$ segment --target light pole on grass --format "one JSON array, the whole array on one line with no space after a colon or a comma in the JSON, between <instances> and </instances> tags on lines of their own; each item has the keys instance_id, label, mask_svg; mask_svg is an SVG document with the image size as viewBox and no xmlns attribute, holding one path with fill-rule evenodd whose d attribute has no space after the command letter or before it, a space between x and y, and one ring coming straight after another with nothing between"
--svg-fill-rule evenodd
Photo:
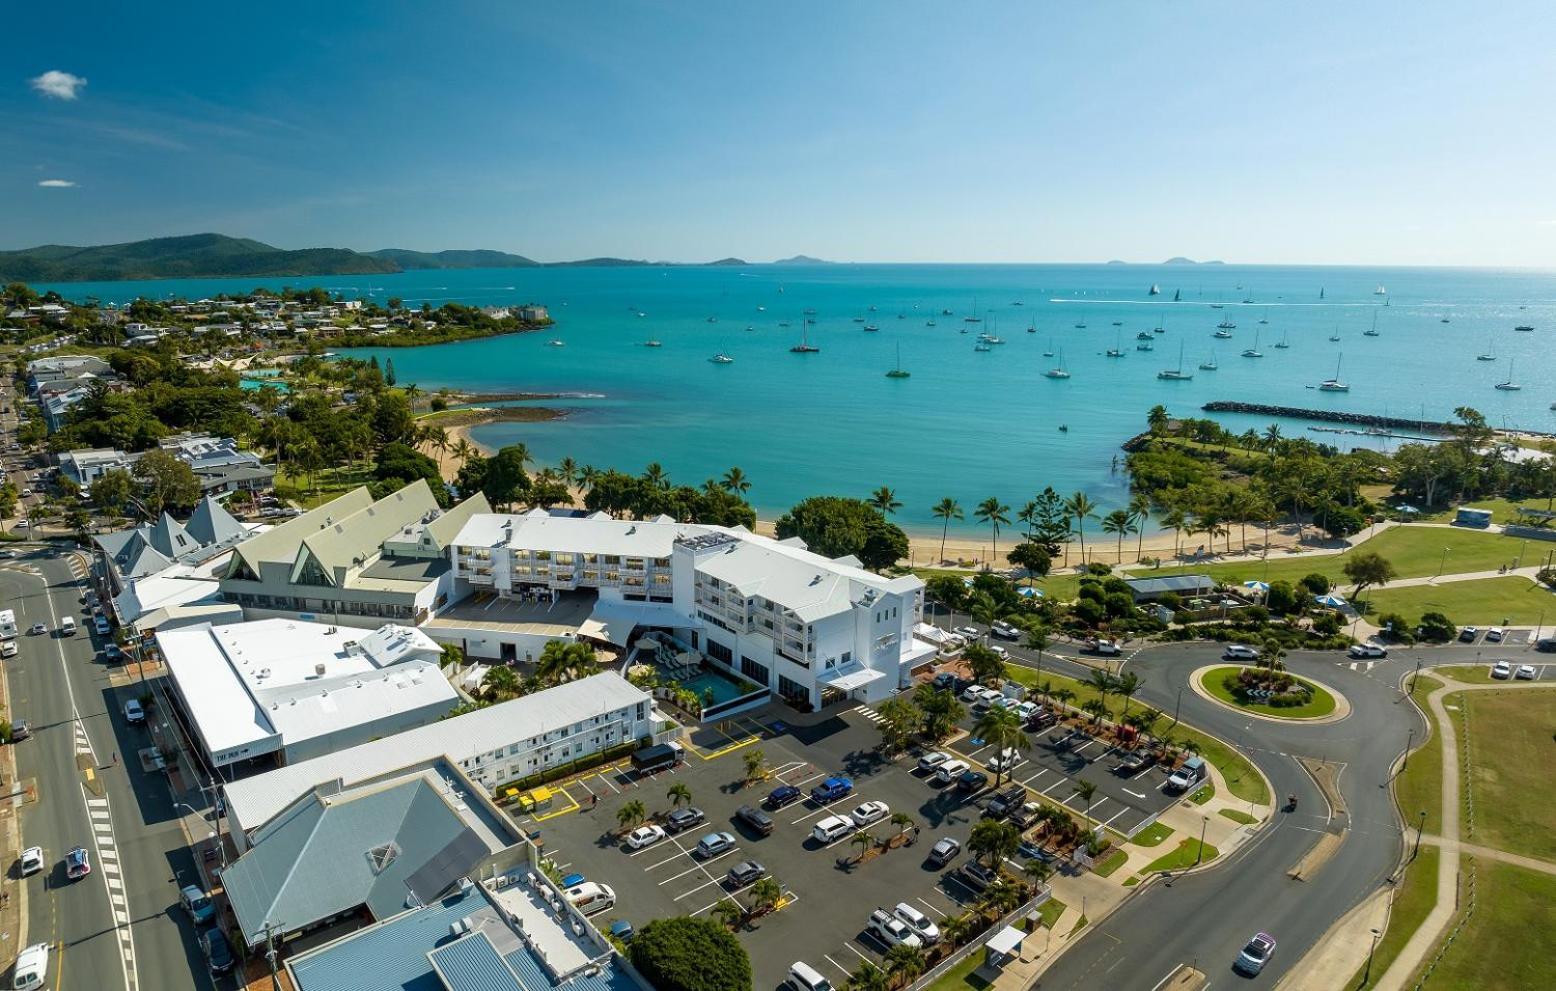
<instances>
[{"instance_id":1,"label":"light pole on grass","mask_svg":"<svg viewBox=\"0 0 1556 991\"><path fill-rule=\"evenodd\" d=\"M1421 810L1419 814L1417 834L1411 857L1412 862L1418 854L1424 828L1424 824L1427 814L1427 810Z\"/></svg>"},{"instance_id":2,"label":"light pole on grass","mask_svg":"<svg viewBox=\"0 0 1556 991\"><path fill-rule=\"evenodd\" d=\"M1400 773L1404 772L1408 765L1408 758L1413 746L1413 735L1414 729L1413 726L1409 728L1407 739L1407 746L1405 749L1400 769Z\"/></svg>"},{"instance_id":3,"label":"light pole on grass","mask_svg":"<svg viewBox=\"0 0 1556 991\"><path fill-rule=\"evenodd\" d=\"M1202 828L1199 847L1197 853L1195 866L1198 867L1202 863L1206 832L1208 825L1208 815L1202 815Z\"/></svg>"},{"instance_id":4,"label":"light pole on grass","mask_svg":"<svg viewBox=\"0 0 1556 991\"><path fill-rule=\"evenodd\" d=\"M1372 940L1367 963L1361 984L1364 988L1370 980L1370 972L1374 957L1377 944L1382 934L1381 929L1377 928L1371 928Z\"/></svg>"},{"instance_id":5,"label":"light pole on grass","mask_svg":"<svg viewBox=\"0 0 1556 991\"><path fill-rule=\"evenodd\" d=\"M1451 548L1447 546L1444 546L1440 559L1440 563L1437 575L1439 577L1441 576L1444 570L1445 566L1446 557Z\"/></svg>"}]
</instances>

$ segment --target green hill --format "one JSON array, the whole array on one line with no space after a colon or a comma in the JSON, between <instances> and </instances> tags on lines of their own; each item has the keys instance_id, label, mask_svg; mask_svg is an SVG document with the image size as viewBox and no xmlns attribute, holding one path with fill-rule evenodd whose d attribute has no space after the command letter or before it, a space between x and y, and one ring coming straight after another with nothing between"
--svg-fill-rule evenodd
<instances>
[{"instance_id":1,"label":"green hill","mask_svg":"<svg viewBox=\"0 0 1556 991\"><path fill-rule=\"evenodd\" d=\"M339 248L281 249L254 240L209 233L97 246L47 245L12 251L0 251L0 282L67 282L200 277L297 276L393 272L401 269L394 262Z\"/></svg>"},{"instance_id":2,"label":"green hill","mask_svg":"<svg viewBox=\"0 0 1556 991\"><path fill-rule=\"evenodd\" d=\"M449 269L533 267L539 264L533 260L519 255L493 250L447 250L435 252L422 252L409 249L390 248L367 252L369 256L394 262L403 269Z\"/></svg>"}]
</instances>

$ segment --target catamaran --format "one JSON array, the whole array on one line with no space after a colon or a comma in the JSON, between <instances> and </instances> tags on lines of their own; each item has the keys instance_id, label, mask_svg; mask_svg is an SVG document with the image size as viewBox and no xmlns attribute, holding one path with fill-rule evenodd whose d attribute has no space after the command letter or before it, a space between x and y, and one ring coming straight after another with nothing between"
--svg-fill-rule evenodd
<instances>
[{"instance_id":1,"label":"catamaran","mask_svg":"<svg viewBox=\"0 0 1556 991\"><path fill-rule=\"evenodd\" d=\"M1513 371L1514 361L1510 357L1509 368L1509 376L1507 380L1495 385L1496 390L1509 391L1520 391L1522 387L1513 380Z\"/></svg>"},{"instance_id":2,"label":"catamaran","mask_svg":"<svg viewBox=\"0 0 1556 991\"><path fill-rule=\"evenodd\" d=\"M720 352L709 358L710 362L718 364L726 364L731 363L735 360L730 356L722 352Z\"/></svg>"},{"instance_id":3,"label":"catamaran","mask_svg":"<svg viewBox=\"0 0 1556 991\"><path fill-rule=\"evenodd\" d=\"M1274 345L1275 348L1280 349L1287 349L1290 347L1289 340L1289 331L1285 331L1283 334L1282 339Z\"/></svg>"},{"instance_id":4,"label":"catamaran","mask_svg":"<svg viewBox=\"0 0 1556 991\"><path fill-rule=\"evenodd\" d=\"M1052 379L1069 379L1071 376L1064 364L1063 352L1061 350L1058 365L1044 373L1045 377Z\"/></svg>"},{"instance_id":5,"label":"catamaran","mask_svg":"<svg viewBox=\"0 0 1556 991\"><path fill-rule=\"evenodd\" d=\"M1252 358L1261 358L1265 355L1258 350L1258 344L1260 333L1256 328L1256 337L1254 345L1241 352L1243 357Z\"/></svg>"},{"instance_id":6,"label":"catamaran","mask_svg":"<svg viewBox=\"0 0 1556 991\"><path fill-rule=\"evenodd\" d=\"M1320 391L1333 392L1348 392L1350 388L1349 385L1340 379L1340 369L1343 358L1343 352L1337 359L1337 364L1335 374L1331 379L1326 380L1319 384L1318 388Z\"/></svg>"},{"instance_id":7,"label":"catamaran","mask_svg":"<svg viewBox=\"0 0 1556 991\"><path fill-rule=\"evenodd\" d=\"M1193 374L1183 371L1183 346L1180 341L1180 352L1178 366L1174 369L1158 371L1157 379L1163 380L1186 381L1193 379Z\"/></svg>"},{"instance_id":8,"label":"catamaran","mask_svg":"<svg viewBox=\"0 0 1556 991\"><path fill-rule=\"evenodd\" d=\"M819 353L820 349L819 346L809 344L808 339L808 325L811 321L805 321L802 325L802 340L799 344L795 345L790 348L791 353Z\"/></svg>"},{"instance_id":9,"label":"catamaran","mask_svg":"<svg viewBox=\"0 0 1556 991\"><path fill-rule=\"evenodd\" d=\"M900 343L897 347L897 361L894 368L885 373L886 377L896 379L909 378L911 373L901 367L900 356Z\"/></svg>"}]
</instances>

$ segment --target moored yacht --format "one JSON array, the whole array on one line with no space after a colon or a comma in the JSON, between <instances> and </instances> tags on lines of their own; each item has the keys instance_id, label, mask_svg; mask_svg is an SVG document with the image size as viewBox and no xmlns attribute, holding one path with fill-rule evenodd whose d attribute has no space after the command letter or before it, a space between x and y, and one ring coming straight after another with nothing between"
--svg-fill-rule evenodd
<instances>
[{"instance_id":1,"label":"moored yacht","mask_svg":"<svg viewBox=\"0 0 1556 991\"><path fill-rule=\"evenodd\" d=\"M1320 383L1318 387L1319 391L1332 392L1348 392L1350 388L1340 377L1342 355L1338 357L1335 373L1333 377Z\"/></svg>"},{"instance_id":2,"label":"moored yacht","mask_svg":"<svg viewBox=\"0 0 1556 991\"><path fill-rule=\"evenodd\" d=\"M726 364L731 363L735 360L730 356L722 352L710 357L709 361L718 364Z\"/></svg>"}]
</instances>

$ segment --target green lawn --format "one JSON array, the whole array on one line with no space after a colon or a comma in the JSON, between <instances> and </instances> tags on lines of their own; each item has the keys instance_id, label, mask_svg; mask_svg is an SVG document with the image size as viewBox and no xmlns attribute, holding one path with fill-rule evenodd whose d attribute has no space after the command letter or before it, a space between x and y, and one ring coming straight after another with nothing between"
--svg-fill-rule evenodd
<instances>
[{"instance_id":1,"label":"green lawn","mask_svg":"<svg viewBox=\"0 0 1556 991\"><path fill-rule=\"evenodd\" d=\"M989 986L986 982L976 977L972 974L984 961L984 954L980 948L970 953L930 985L925 991L966 991L970 988L978 991Z\"/></svg>"},{"instance_id":2,"label":"green lawn","mask_svg":"<svg viewBox=\"0 0 1556 991\"><path fill-rule=\"evenodd\" d=\"M1399 577L1415 577L1494 570L1500 565L1513 563L1518 557L1522 540L1484 531L1417 526L1401 526L1387 531L1362 543L1359 548L1379 553L1393 564ZM1348 552L1298 557L1273 554L1268 560L1134 571L1134 575L1204 574L1227 583L1237 583L1251 579L1296 581L1309 573L1320 573L1335 581L1344 581L1342 569ZM1526 550L1524 564L1533 564L1536 554Z\"/></svg>"},{"instance_id":3,"label":"green lawn","mask_svg":"<svg viewBox=\"0 0 1556 991\"><path fill-rule=\"evenodd\" d=\"M1143 874L1180 870L1195 866L1201 851L1201 842L1197 839L1183 839L1177 848L1152 862L1139 872ZM1207 842L1203 847L1203 862L1208 862L1218 857L1218 850Z\"/></svg>"},{"instance_id":4,"label":"green lawn","mask_svg":"<svg viewBox=\"0 0 1556 991\"><path fill-rule=\"evenodd\" d=\"M322 471L311 477L304 474L293 475L285 466L276 472L275 491L278 498L291 501L305 510L321 505L357 487L371 483L374 479L372 466L366 463L347 467Z\"/></svg>"},{"instance_id":5,"label":"green lawn","mask_svg":"<svg viewBox=\"0 0 1556 991\"><path fill-rule=\"evenodd\" d=\"M1119 848L1115 848L1093 867L1093 873L1100 877L1106 878L1116 872L1128 859L1127 852Z\"/></svg>"},{"instance_id":6,"label":"green lawn","mask_svg":"<svg viewBox=\"0 0 1556 991\"><path fill-rule=\"evenodd\" d=\"M1233 794L1243 800L1262 804L1270 799L1263 779L1247 759L1221 741L1184 724L1180 724L1171 730L1171 735L1183 742L1192 741L1200 748L1200 754L1220 770ZM1097 691L1088 684L1045 670L1040 679L1035 669L1014 665L1006 665L1006 676L1032 690L1040 681L1050 682L1054 689L1067 688L1076 693L1071 705L1081 707L1090 699L1099 697ZM1157 733L1167 733L1171 721L1165 719L1157 725ZM1120 708L1115 697L1106 700L1115 715Z\"/></svg>"},{"instance_id":7,"label":"green lawn","mask_svg":"<svg viewBox=\"0 0 1556 991\"><path fill-rule=\"evenodd\" d=\"M1220 809L1218 814L1232 821L1242 825L1249 825L1258 821L1255 817L1234 809Z\"/></svg>"},{"instance_id":8,"label":"green lawn","mask_svg":"<svg viewBox=\"0 0 1556 991\"><path fill-rule=\"evenodd\" d=\"M1051 929L1067 907L1066 903L1055 897L1051 897L1038 907L1039 918L1041 927Z\"/></svg>"},{"instance_id":9,"label":"green lawn","mask_svg":"<svg viewBox=\"0 0 1556 991\"><path fill-rule=\"evenodd\" d=\"M1402 821L1412 830L1420 820L1419 813L1426 810L1425 831L1438 835L1441 829L1442 787L1442 752L1440 734L1434 726L1431 738L1424 742L1417 740L1415 749L1408 758L1404 769L1394 779L1394 790ZM1425 684L1429 679L1422 677L1415 696L1424 704L1425 696L1440 683ZM1458 705L1463 695L1445 697L1447 703Z\"/></svg>"},{"instance_id":10,"label":"green lawn","mask_svg":"<svg viewBox=\"0 0 1556 991\"><path fill-rule=\"evenodd\" d=\"M1458 682L1474 684L1487 684L1493 681L1490 675L1491 663L1479 665L1458 665L1435 668L1434 670Z\"/></svg>"},{"instance_id":11,"label":"green lawn","mask_svg":"<svg viewBox=\"0 0 1556 991\"><path fill-rule=\"evenodd\" d=\"M1356 991L1375 986L1435 905L1436 897L1436 878L1440 856L1439 848L1424 845L1415 860L1409 864L1394 896L1387 927L1377 944L1369 980L1363 985L1362 976L1366 969L1362 967L1344 987L1349 991Z\"/></svg>"},{"instance_id":12,"label":"green lawn","mask_svg":"<svg viewBox=\"0 0 1556 991\"><path fill-rule=\"evenodd\" d=\"M1435 991L1524 991L1528 989L1556 987L1556 876L1492 861L1480 861L1477 865L1476 908L1432 974L1428 987Z\"/></svg>"},{"instance_id":13,"label":"green lawn","mask_svg":"<svg viewBox=\"0 0 1556 991\"><path fill-rule=\"evenodd\" d=\"M1463 508L1488 509L1492 511L1492 519L1494 523L1501 524L1513 522L1520 516L1520 508L1543 511L1548 509L1548 500L1542 499L1527 500L1521 503L1499 498L1473 501L1463 504ZM1419 517L1424 522L1451 522L1455 517L1459 507L1453 507Z\"/></svg>"},{"instance_id":14,"label":"green lawn","mask_svg":"<svg viewBox=\"0 0 1556 991\"><path fill-rule=\"evenodd\" d=\"M1226 665L1208 669L1200 677L1200 685L1216 699L1242 710L1278 718L1297 720L1322 718L1332 713L1336 707L1336 701L1331 693L1310 681L1299 678L1295 679L1310 689L1309 702L1299 706L1281 707L1238 699L1223 683L1226 676L1241 669L1238 665Z\"/></svg>"},{"instance_id":15,"label":"green lawn","mask_svg":"<svg viewBox=\"0 0 1556 991\"><path fill-rule=\"evenodd\" d=\"M1514 576L1475 580L1367 591L1366 597L1370 610L1376 615L1397 612L1413 625L1425 611L1442 611L1454 624L1498 625L1503 623L1534 626L1543 618L1556 617L1556 597L1546 588L1526 578Z\"/></svg>"},{"instance_id":16,"label":"green lawn","mask_svg":"<svg viewBox=\"0 0 1556 991\"><path fill-rule=\"evenodd\" d=\"M1175 832L1172 828L1156 822L1139 833L1131 842L1142 847L1154 847L1159 845Z\"/></svg>"},{"instance_id":17,"label":"green lawn","mask_svg":"<svg viewBox=\"0 0 1556 991\"><path fill-rule=\"evenodd\" d=\"M1556 693L1539 689L1463 693L1461 704L1466 707L1472 764L1465 782L1472 792L1475 815L1473 835L1465 822L1465 840L1550 861L1556 860L1556 791L1550 787L1550 769L1556 761Z\"/></svg>"},{"instance_id":18,"label":"green lawn","mask_svg":"<svg viewBox=\"0 0 1556 991\"><path fill-rule=\"evenodd\" d=\"M1215 794L1215 786L1213 782L1208 781L1189 797L1189 801L1196 805L1205 805Z\"/></svg>"}]
</instances>

